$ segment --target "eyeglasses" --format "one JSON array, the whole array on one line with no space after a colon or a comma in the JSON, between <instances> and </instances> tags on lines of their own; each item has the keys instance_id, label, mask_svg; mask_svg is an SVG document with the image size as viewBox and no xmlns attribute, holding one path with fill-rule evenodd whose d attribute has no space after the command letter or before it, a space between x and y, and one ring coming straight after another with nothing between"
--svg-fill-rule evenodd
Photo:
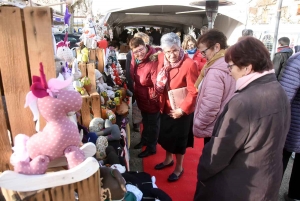
<instances>
[{"instance_id":1,"label":"eyeglasses","mask_svg":"<svg viewBox=\"0 0 300 201\"><path fill-rule=\"evenodd\" d=\"M215 45L215 44L202 51L201 52L202 55L205 56L206 56L206 51Z\"/></svg>"},{"instance_id":2,"label":"eyeglasses","mask_svg":"<svg viewBox=\"0 0 300 201\"><path fill-rule=\"evenodd\" d=\"M171 51L167 51L163 53L165 53L165 55L170 56L171 54L176 55L179 53L179 50L175 50Z\"/></svg>"},{"instance_id":3,"label":"eyeglasses","mask_svg":"<svg viewBox=\"0 0 300 201\"><path fill-rule=\"evenodd\" d=\"M140 53L145 50L145 47L140 48L139 50L133 51L133 54L138 55L136 54Z\"/></svg>"},{"instance_id":4,"label":"eyeglasses","mask_svg":"<svg viewBox=\"0 0 300 201\"><path fill-rule=\"evenodd\" d=\"M232 68L235 64L230 64L232 65L228 64L227 66L230 72L231 72Z\"/></svg>"}]
</instances>

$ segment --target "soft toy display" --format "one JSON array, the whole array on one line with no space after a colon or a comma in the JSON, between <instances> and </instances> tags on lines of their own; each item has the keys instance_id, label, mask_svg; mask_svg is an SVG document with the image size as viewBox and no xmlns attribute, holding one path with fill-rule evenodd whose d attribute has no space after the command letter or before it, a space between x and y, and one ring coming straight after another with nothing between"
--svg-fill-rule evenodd
<instances>
[{"instance_id":1,"label":"soft toy display","mask_svg":"<svg viewBox=\"0 0 300 201\"><path fill-rule=\"evenodd\" d=\"M95 48L97 47L96 34L95 23L93 22L93 18L91 14L88 14L86 20L85 25L83 29L83 33L81 37L80 38L84 43L84 45L88 48L96 49Z\"/></svg>"},{"instance_id":2,"label":"soft toy display","mask_svg":"<svg viewBox=\"0 0 300 201\"><path fill-rule=\"evenodd\" d=\"M82 103L82 97L75 91L62 90L71 84L72 78L65 80L60 80L56 78L52 78L47 83L42 64L40 64L40 77L36 76L33 76L33 83L31 87L31 91L27 94L25 107L29 106L34 115L34 120L38 120L39 113L46 119L47 123L44 129L30 137L23 134L16 135L15 141L15 145L13 148L14 152L11 157L11 162L14 166L14 171L19 173L31 175L40 174L44 174L50 161L63 156L67 157L68 167L72 168L78 165L85 160L85 154L79 149L80 139L80 135L77 127L68 117L68 113L80 110Z\"/></svg>"}]
</instances>

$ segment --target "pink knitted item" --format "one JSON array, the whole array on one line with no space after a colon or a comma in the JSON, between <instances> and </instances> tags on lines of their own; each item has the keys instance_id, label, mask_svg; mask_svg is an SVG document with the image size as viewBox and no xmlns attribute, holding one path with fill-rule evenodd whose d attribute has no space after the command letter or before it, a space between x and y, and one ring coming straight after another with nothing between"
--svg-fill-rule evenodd
<instances>
[{"instance_id":1,"label":"pink knitted item","mask_svg":"<svg viewBox=\"0 0 300 201\"><path fill-rule=\"evenodd\" d=\"M69 168L75 167L76 166L85 160L84 153L79 149L80 139L80 135L77 127L68 117L68 113L78 111L81 107L82 103L82 99L79 93L75 91L71 91L56 89L60 86L55 87L55 79L49 80L48 85L42 84L38 84L39 92L44 91L52 93L45 96L45 92L42 93L43 98L28 98L26 105L32 104L29 102L37 100L37 107L40 113L45 119L47 123L45 127L42 131L35 134L28 139L24 140L24 143L20 142L19 146L25 145L27 148L18 147L14 146L14 150L26 150L31 161L21 160L22 156L18 156L16 151L11 157L11 161L13 161L14 169L16 172L24 174L44 174L47 168L48 163L52 160L62 156L66 156L68 162ZM50 88L47 89L43 88L46 86ZM31 96L36 92L32 91ZM37 78L36 83L40 83ZM58 83L63 81L57 80ZM66 86L66 83L61 84ZM70 82L70 80L65 81L66 82Z\"/></svg>"}]
</instances>

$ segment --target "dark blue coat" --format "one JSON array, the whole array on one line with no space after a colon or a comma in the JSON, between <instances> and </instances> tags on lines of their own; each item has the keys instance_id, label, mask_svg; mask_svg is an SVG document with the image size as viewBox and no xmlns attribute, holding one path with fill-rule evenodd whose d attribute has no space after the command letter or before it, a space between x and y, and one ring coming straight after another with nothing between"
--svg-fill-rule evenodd
<instances>
[{"instance_id":1,"label":"dark blue coat","mask_svg":"<svg viewBox=\"0 0 300 201\"><path fill-rule=\"evenodd\" d=\"M295 53L297 54L292 55L287 61L285 69L283 72L280 82L286 93L290 101L291 105L291 124L289 132L286 140L285 147L288 151L293 152L300 153L300 53Z\"/></svg>"}]
</instances>

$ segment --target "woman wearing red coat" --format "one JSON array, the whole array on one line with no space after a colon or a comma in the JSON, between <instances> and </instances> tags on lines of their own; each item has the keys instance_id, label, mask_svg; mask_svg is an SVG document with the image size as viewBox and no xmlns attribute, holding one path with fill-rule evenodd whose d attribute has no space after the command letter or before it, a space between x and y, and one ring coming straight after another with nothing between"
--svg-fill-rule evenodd
<instances>
[{"instance_id":1,"label":"woman wearing red coat","mask_svg":"<svg viewBox=\"0 0 300 201\"><path fill-rule=\"evenodd\" d=\"M168 178L169 182L177 181L183 173L183 159L187 147L193 147L193 135L192 131L193 115L197 93L194 84L197 78L197 70L196 65L193 60L188 57L180 47L180 38L174 33L169 33L162 36L161 41L161 47L164 53L161 54L157 57L159 62L157 71L158 73L155 88L156 92L159 96L161 116L160 129L158 143L166 150L165 160L155 166L155 169L160 170L173 165L173 153L176 157L176 165L174 171ZM183 87L187 87L188 94L177 109L172 109L168 95L169 90L177 89Z\"/></svg>"},{"instance_id":2,"label":"woman wearing red coat","mask_svg":"<svg viewBox=\"0 0 300 201\"><path fill-rule=\"evenodd\" d=\"M142 38L134 37L130 42L130 47L133 55L130 68L130 72L132 79L134 83L134 92L136 101L138 106L141 111L142 117L142 122L144 127L141 140L140 145L147 145L146 149L137 156L142 158L156 153L156 147L159 129L160 117L159 108L159 104L157 98L155 98L155 93L154 86L156 81L158 60L154 61L150 60L150 56L156 53L156 50L148 45L145 44Z\"/></svg>"},{"instance_id":3,"label":"woman wearing red coat","mask_svg":"<svg viewBox=\"0 0 300 201\"><path fill-rule=\"evenodd\" d=\"M206 62L207 61L205 57L203 57L201 53L197 48L197 43L193 36L189 35L186 35L182 44L182 48L187 55L196 63L197 67L198 75L199 75L202 69Z\"/></svg>"}]
</instances>

